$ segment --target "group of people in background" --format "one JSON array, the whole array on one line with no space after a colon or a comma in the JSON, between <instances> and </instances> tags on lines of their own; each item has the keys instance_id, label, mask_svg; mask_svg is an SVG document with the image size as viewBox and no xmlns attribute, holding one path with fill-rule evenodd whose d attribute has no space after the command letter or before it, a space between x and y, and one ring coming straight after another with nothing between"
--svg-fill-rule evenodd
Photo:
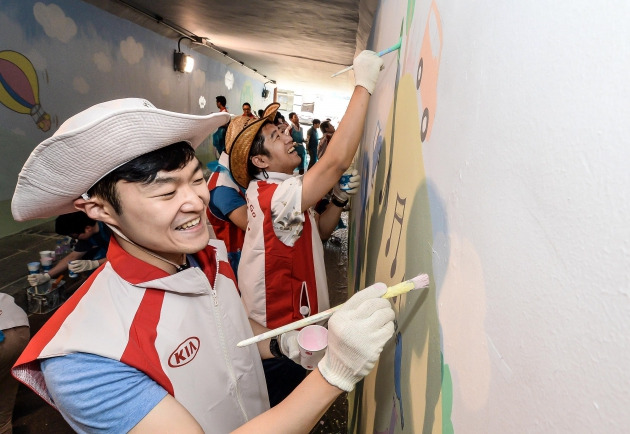
<instances>
[{"instance_id":1,"label":"group of people in background","mask_svg":"<svg viewBox=\"0 0 630 434\"><path fill-rule=\"evenodd\" d=\"M290 135L295 143L301 145L295 149L300 157L300 163L297 168L298 174L304 174L305 171L311 168L324 153L329 142L335 130L330 118L322 122L318 119L313 119L311 127L307 130L305 135L298 114L294 112L289 113L289 123L278 110L273 120L274 125L278 127L279 132ZM214 134L213 143L218 158L223 151L225 146L225 126ZM259 119L264 117L264 110L259 108L257 117L253 112L250 103L246 102L242 104L242 116L252 119ZM217 96L216 99L217 108L222 112L228 112L226 105L227 103L225 96Z\"/></svg>"}]
</instances>

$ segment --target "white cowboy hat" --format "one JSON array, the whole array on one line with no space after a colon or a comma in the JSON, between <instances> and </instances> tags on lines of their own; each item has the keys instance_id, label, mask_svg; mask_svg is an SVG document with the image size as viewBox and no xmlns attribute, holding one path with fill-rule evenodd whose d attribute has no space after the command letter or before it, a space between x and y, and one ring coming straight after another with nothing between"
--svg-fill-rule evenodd
<instances>
[{"instance_id":1,"label":"white cowboy hat","mask_svg":"<svg viewBox=\"0 0 630 434\"><path fill-rule=\"evenodd\" d=\"M75 115L62 124L52 137L45 140L34 149L20 172L12 201L12 214L16 221L50 217L75 211L73 201L86 192L105 175L136 157L180 141L188 142L193 148L198 147L204 139L230 120L229 113L216 113L205 116L183 114L157 109L146 99L128 98L110 101L95 105Z\"/></svg>"}]
</instances>

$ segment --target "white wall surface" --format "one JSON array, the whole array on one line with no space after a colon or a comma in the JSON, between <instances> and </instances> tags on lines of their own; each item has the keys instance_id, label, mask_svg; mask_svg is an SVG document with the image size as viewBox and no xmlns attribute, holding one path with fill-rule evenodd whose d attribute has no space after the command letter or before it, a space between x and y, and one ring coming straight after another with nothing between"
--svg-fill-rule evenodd
<instances>
[{"instance_id":1,"label":"white wall surface","mask_svg":"<svg viewBox=\"0 0 630 434\"><path fill-rule=\"evenodd\" d=\"M455 433L622 433L630 430L630 156L630 3L626 1L483 1L469 2L437 0L444 36L438 86L438 104L430 142L422 146L427 183L432 186L433 262L444 362L449 365L453 382L452 420Z\"/></svg>"}]
</instances>

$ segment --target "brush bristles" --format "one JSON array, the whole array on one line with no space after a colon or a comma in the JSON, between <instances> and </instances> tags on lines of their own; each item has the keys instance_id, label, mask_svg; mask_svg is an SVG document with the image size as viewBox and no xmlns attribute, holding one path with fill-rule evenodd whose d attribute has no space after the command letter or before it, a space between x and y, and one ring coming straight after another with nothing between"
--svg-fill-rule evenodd
<instances>
[{"instance_id":1,"label":"brush bristles","mask_svg":"<svg viewBox=\"0 0 630 434\"><path fill-rule=\"evenodd\" d=\"M427 274L421 274L411 279L395 285L388 288L386 292L383 296L383 298L390 298L399 296L413 290L428 287L429 283L429 279Z\"/></svg>"},{"instance_id":2,"label":"brush bristles","mask_svg":"<svg viewBox=\"0 0 630 434\"><path fill-rule=\"evenodd\" d=\"M429 278L427 274L421 274L417 276L409 280L414 284L414 289L418 289L428 287L429 285Z\"/></svg>"}]
</instances>

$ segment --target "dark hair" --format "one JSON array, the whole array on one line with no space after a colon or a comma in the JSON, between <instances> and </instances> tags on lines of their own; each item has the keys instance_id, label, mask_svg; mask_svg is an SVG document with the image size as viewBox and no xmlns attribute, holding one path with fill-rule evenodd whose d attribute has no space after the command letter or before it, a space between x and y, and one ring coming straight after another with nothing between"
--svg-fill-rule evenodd
<instances>
[{"instance_id":1,"label":"dark hair","mask_svg":"<svg viewBox=\"0 0 630 434\"><path fill-rule=\"evenodd\" d=\"M117 182L122 180L135 183L150 184L156 177L159 171L172 171L184 168L187 164L195 158L195 152L191 145L187 142L178 142L142 155L128 162L109 173L88 190L88 196L97 196L109 202L118 215L122 215L122 209L120 199L116 187Z\"/></svg>"},{"instance_id":2,"label":"dark hair","mask_svg":"<svg viewBox=\"0 0 630 434\"><path fill-rule=\"evenodd\" d=\"M314 119L313 121L313 125L317 124L321 124L321 121L318 119Z\"/></svg>"},{"instance_id":3,"label":"dark hair","mask_svg":"<svg viewBox=\"0 0 630 434\"><path fill-rule=\"evenodd\" d=\"M263 109L259 109L258 112L259 117L262 118L264 114L264 110Z\"/></svg>"},{"instance_id":4,"label":"dark hair","mask_svg":"<svg viewBox=\"0 0 630 434\"><path fill-rule=\"evenodd\" d=\"M294 112L289 113L289 116L288 116L290 120L294 115L298 115Z\"/></svg>"},{"instance_id":5,"label":"dark hair","mask_svg":"<svg viewBox=\"0 0 630 434\"><path fill-rule=\"evenodd\" d=\"M251 106L250 103L246 102L245 101L242 105L243 108L245 105L246 105L250 107L251 110Z\"/></svg>"},{"instance_id":6,"label":"dark hair","mask_svg":"<svg viewBox=\"0 0 630 434\"><path fill-rule=\"evenodd\" d=\"M323 134L326 134L327 132L327 130L330 126L331 125L329 121L325 121L320 124L320 129Z\"/></svg>"},{"instance_id":7,"label":"dark hair","mask_svg":"<svg viewBox=\"0 0 630 434\"><path fill-rule=\"evenodd\" d=\"M272 122L266 119L262 124L258 132L254 138L251 145L247 159L247 171L250 177L255 178L262 170L252 162L251 158L258 155L270 156L270 152L264 147L264 143L265 139L263 134L263 130L264 126L268 124L272 124Z\"/></svg>"},{"instance_id":8,"label":"dark hair","mask_svg":"<svg viewBox=\"0 0 630 434\"><path fill-rule=\"evenodd\" d=\"M80 234L84 232L86 227L95 225L96 221L87 216L84 212L80 211L58 216L55 221L55 231L57 234L66 236Z\"/></svg>"},{"instance_id":9,"label":"dark hair","mask_svg":"<svg viewBox=\"0 0 630 434\"><path fill-rule=\"evenodd\" d=\"M216 98L216 102L220 103L221 105L225 107L227 102L225 96L217 96Z\"/></svg>"}]
</instances>

